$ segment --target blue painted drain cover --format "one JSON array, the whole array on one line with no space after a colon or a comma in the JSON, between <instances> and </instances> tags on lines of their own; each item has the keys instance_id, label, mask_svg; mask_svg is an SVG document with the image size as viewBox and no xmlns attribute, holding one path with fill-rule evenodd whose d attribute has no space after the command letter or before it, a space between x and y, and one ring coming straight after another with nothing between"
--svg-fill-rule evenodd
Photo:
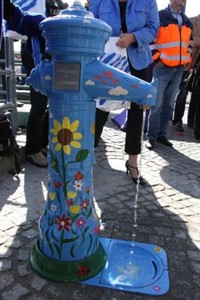
<instances>
[{"instance_id":1,"label":"blue painted drain cover","mask_svg":"<svg viewBox=\"0 0 200 300\"><path fill-rule=\"evenodd\" d=\"M157 245L149 244L127 241L104 238L100 239L107 255L107 261L103 270L94 277L82 283L104 287L132 292L153 295L161 295L166 293L169 289L169 276L167 266L167 255L163 248Z\"/></svg>"}]
</instances>

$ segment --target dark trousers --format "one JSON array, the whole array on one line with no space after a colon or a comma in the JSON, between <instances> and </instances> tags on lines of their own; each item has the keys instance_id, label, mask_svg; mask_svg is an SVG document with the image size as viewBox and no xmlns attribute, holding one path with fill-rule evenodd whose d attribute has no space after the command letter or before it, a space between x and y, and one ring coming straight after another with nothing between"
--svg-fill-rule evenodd
<instances>
[{"instance_id":1,"label":"dark trousers","mask_svg":"<svg viewBox=\"0 0 200 300\"><path fill-rule=\"evenodd\" d=\"M194 128L194 122L196 110L196 97L198 96L192 93L191 97L188 111L187 122L188 126L192 128L193 126Z\"/></svg>"},{"instance_id":2,"label":"dark trousers","mask_svg":"<svg viewBox=\"0 0 200 300\"><path fill-rule=\"evenodd\" d=\"M141 107L135 103L131 102L131 106L129 110L128 109L128 114L126 134L125 145L125 151L127 154L134 155L140 154L141 150L141 137L143 118L143 109L139 108ZM109 114L109 112L105 112L97 108L96 111L95 134L95 138L94 147L97 147L100 139L103 128L108 118ZM130 68L131 74L137 77L146 81L150 81L151 80L151 76L149 74L149 68L147 68L140 70L135 70L131 65Z\"/></svg>"},{"instance_id":3,"label":"dark trousers","mask_svg":"<svg viewBox=\"0 0 200 300\"><path fill-rule=\"evenodd\" d=\"M43 95L39 92L37 92L30 86L30 99L31 107L28 119L27 125L26 148L26 154L33 154L41 151L39 150L47 145L48 145L48 120L47 101L48 103L47 97ZM31 71L34 67L34 62L31 53L27 52L26 45L22 45L22 62L26 70L27 76L29 76Z\"/></svg>"},{"instance_id":4,"label":"dark trousers","mask_svg":"<svg viewBox=\"0 0 200 300\"><path fill-rule=\"evenodd\" d=\"M197 94L192 93L192 95L191 99L193 103L195 109L194 124L194 134L196 139L200 139L200 94L197 95Z\"/></svg>"},{"instance_id":5,"label":"dark trousers","mask_svg":"<svg viewBox=\"0 0 200 300\"><path fill-rule=\"evenodd\" d=\"M173 120L173 125L178 124L176 123L181 123L182 125L182 119L184 115L186 102L187 97L188 93L188 91L181 83L180 85L180 89L175 101L175 106ZM183 79L188 72L184 72L183 74L182 81Z\"/></svg>"},{"instance_id":6,"label":"dark trousers","mask_svg":"<svg viewBox=\"0 0 200 300\"><path fill-rule=\"evenodd\" d=\"M176 98L175 105L173 120L173 125L177 125L175 124L180 123L182 124L182 119L184 115L185 110L186 100L188 95L188 91L181 83L180 85L180 89L178 94ZM196 108L196 102L195 97L191 97L188 113L187 120L187 124L191 127L195 126L194 125L194 121ZM183 80L185 76L188 72L184 72L182 79Z\"/></svg>"}]
</instances>

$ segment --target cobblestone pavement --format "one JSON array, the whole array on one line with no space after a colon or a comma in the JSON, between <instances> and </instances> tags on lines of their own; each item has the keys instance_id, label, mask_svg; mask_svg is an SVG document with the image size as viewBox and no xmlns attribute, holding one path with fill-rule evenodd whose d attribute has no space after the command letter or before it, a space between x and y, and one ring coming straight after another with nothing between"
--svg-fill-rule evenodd
<instances>
[{"instance_id":1,"label":"cobblestone pavement","mask_svg":"<svg viewBox=\"0 0 200 300\"><path fill-rule=\"evenodd\" d=\"M47 192L48 171L33 166L28 163L24 165L23 171L17 178L7 174L0 183L0 251L1 255L0 270L0 300L47 300L51 299L64 300L151 300L155 299L168 300L200 300L200 143L194 139L192 130L185 127L185 135L181 138L170 124L168 136L173 145L172 149L158 144L154 152L146 149L144 141L141 159L141 171L148 184L144 187L140 187L138 197L136 242L151 243L162 246L167 254L170 279L170 288L168 293L162 296L152 296L121 291L77 283L60 283L50 282L38 276L31 268L29 261L29 254L38 237L38 227L37 222L43 208ZM124 152L124 134L109 120L104 130L99 148L95 150L96 163L94 167L94 193L96 210L101 220L101 233L103 237L132 240L136 187L125 173L125 163L127 156Z\"/></svg>"}]
</instances>

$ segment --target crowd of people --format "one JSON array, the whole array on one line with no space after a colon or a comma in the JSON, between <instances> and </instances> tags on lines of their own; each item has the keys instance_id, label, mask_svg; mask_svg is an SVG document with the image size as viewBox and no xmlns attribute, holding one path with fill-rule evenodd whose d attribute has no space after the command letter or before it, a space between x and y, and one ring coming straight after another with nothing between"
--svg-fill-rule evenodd
<instances>
[{"instance_id":1,"label":"crowd of people","mask_svg":"<svg viewBox=\"0 0 200 300\"><path fill-rule=\"evenodd\" d=\"M165 9L158 11L156 0L90 0L87 9L93 13L94 17L106 22L112 27L112 35L118 37L117 46L127 49L128 62L131 74L146 81L151 81L154 77L158 82L156 103L151 109L148 116L147 136L148 140L147 148L153 150L159 142L168 147L173 146L167 137L168 124L172 121L175 129L180 131L184 130L182 122L186 100L188 92L182 83L184 76L200 60L200 16L190 20L184 12L186 0L169 0L169 4ZM27 160L39 167L48 167L47 153L48 143L48 102L46 97L30 88L31 94L31 109L27 126L27 142L26 146ZM128 114L125 142L125 151L128 155L128 159L125 164L126 172L130 175L133 182L142 185L147 184L138 170L138 156L141 151L141 139L143 119L143 108L132 102ZM28 75L34 66L30 45L31 34L36 34L40 37L41 52L45 58L45 42L42 37L39 28L39 23L46 17L42 15L32 16L26 15L26 24L31 24L31 30L22 23L20 18L24 18L24 13L9 0L4 0L4 18L7 22L7 27L13 30L17 29L19 33L27 35L26 52L22 58ZM194 128L195 139L200 139L200 90L199 93L192 93L190 108L188 116L188 126ZM94 147L98 147L101 134L108 118L109 113L96 108L95 136ZM47 17L56 15L60 9L66 8L67 4L60 1L47 1Z\"/></svg>"},{"instance_id":2,"label":"crowd of people","mask_svg":"<svg viewBox=\"0 0 200 300\"><path fill-rule=\"evenodd\" d=\"M178 96L176 101L176 96L180 90L180 95L184 91L180 88L183 75L186 68L189 70L194 66L196 59L194 55L197 45L193 37L196 33L193 29L193 22L188 18L184 12L186 0L170 0L168 7L158 12L157 10L156 1L146 1L144 6L143 1L130 1L122 0L116 1L90 0L90 9L93 13L95 17L107 22L113 29L113 36L119 36L118 47L127 48L128 60L131 74L150 82L152 78L157 79L158 83L156 104L150 110L147 118L147 136L148 140L147 147L151 150L155 148L157 142L169 147L173 146L166 136L169 122L173 119L174 104L178 105ZM128 117L126 129L125 152L129 155L126 164L127 173L129 172L134 183L138 182L144 185L145 181L138 172L137 163L138 155L141 149L141 134L143 118L143 109L134 103L131 103L131 107L128 111ZM110 113L96 108L96 124L95 147L97 147L104 126ZM194 106L190 105L189 116L193 121L193 125L195 129L200 127L200 122L198 112L197 99ZM178 124L180 129L181 122L176 121L176 114L177 110L175 110L173 124ZM195 138L199 139L199 135L194 129ZM185 102L188 91L184 90ZM198 97L196 94L192 94L192 99ZM177 113L181 114L181 108L179 108Z\"/></svg>"}]
</instances>

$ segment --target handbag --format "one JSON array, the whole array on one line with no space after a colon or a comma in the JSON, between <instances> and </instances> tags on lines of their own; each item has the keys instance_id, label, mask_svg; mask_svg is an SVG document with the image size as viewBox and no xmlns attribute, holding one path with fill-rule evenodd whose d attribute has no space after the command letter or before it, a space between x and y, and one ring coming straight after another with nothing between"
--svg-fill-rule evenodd
<instances>
[{"instance_id":1,"label":"handbag","mask_svg":"<svg viewBox=\"0 0 200 300\"><path fill-rule=\"evenodd\" d=\"M106 64L108 64L114 67L127 73L130 73L128 60L127 57L127 52L125 48L121 48L116 45L116 43L119 38L117 37L110 37L105 46L104 54L98 58L100 61ZM126 101L111 100L101 99L95 99L96 101L96 107L104 111L108 112L118 110L125 108L129 109L130 107L130 102Z\"/></svg>"},{"instance_id":2,"label":"handbag","mask_svg":"<svg viewBox=\"0 0 200 300\"><path fill-rule=\"evenodd\" d=\"M193 93L198 94L200 93L200 60L194 67L194 68L189 71L183 79L183 86L189 91Z\"/></svg>"},{"instance_id":3,"label":"handbag","mask_svg":"<svg viewBox=\"0 0 200 300\"><path fill-rule=\"evenodd\" d=\"M187 72L184 78L183 79L182 84L188 91L192 92L194 84L195 72L195 68L191 69L188 73Z\"/></svg>"}]
</instances>

